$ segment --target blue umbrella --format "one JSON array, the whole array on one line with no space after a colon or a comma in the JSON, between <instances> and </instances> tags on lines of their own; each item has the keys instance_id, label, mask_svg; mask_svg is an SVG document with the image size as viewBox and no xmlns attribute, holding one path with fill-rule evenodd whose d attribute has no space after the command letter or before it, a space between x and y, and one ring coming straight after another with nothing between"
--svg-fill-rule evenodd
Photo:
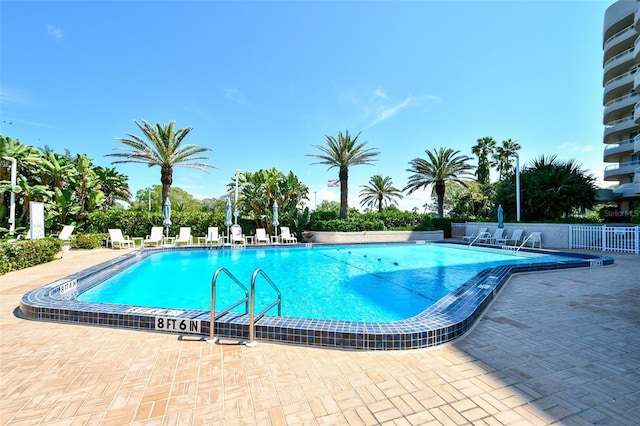
<instances>
[{"instance_id":1,"label":"blue umbrella","mask_svg":"<svg viewBox=\"0 0 640 426\"><path fill-rule=\"evenodd\" d=\"M503 217L503 208L500 204L497 211L498 221L498 228L504 228Z\"/></svg>"},{"instance_id":2,"label":"blue umbrella","mask_svg":"<svg viewBox=\"0 0 640 426\"><path fill-rule=\"evenodd\" d=\"M228 196L225 211L225 220L224 225L227 226L227 235L229 235L229 227L233 224L232 213L232 208L231 203L229 198Z\"/></svg>"},{"instance_id":3,"label":"blue umbrella","mask_svg":"<svg viewBox=\"0 0 640 426\"><path fill-rule=\"evenodd\" d=\"M163 205L162 212L164 217L163 224L166 228L166 234L168 238L168 228L172 223L170 218L171 216L171 203L169 197L166 197Z\"/></svg>"},{"instance_id":4,"label":"blue umbrella","mask_svg":"<svg viewBox=\"0 0 640 426\"><path fill-rule=\"evenodd\" d=\"M278 205L276 201L275 200L273 206L272 211L273 221L272 223L274 227L274 231L276 238L277 236L277 228L279 224L278 217Z\"/></svg>"}]
</instances>

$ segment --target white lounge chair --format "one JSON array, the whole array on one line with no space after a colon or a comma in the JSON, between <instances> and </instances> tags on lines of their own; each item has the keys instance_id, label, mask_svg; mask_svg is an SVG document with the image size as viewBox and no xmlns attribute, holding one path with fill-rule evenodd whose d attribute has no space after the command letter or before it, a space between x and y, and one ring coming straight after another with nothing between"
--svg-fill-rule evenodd
<instances>
[{"instance_id":1,"label":"white lounge chair","mask_svg":"<svg viewBox=\"0 0 640 426\"><path fill-rule=\"evenodd\" d=\"M109 229L109 243L112 248L116 248L116 244L120 250L123 246L127 246L127 248L133 248L133 240L130 239L129 236L123 236L121 229Z\"/></svg>"},{"instance_id":2,"label":"white lounge chair","mask_svg":"<svg viewBox=\"0 0 640 426\"><path fill-rule=\"evenodd\" d=\"M182 244L191 245L192 243L191 228L189 227L180 227L179 232L179 233L174 241L174 245L178 245Z\"/></svg>"},{"instance_id":3,"label":"white lounge chair","mask_svg":"<svg viewBox=\"0 0 640 426\"><path fill-rule=\"evenodd\" d=\"M485 233L487 233L487 227L481 227L478 231L477 233L470 235L465 235L462 240L464 242L471 242L477 238L475 237L477 237Z\"/></svg>"},{"instance_id":4,"label":"white lounge chair","mask_svg":"<svg viewBox=\"0 0 640 426\"><path fill-rule=\"evenodd\" d=\"M204 238L204 243L207 245L216 245L220 244L221 239L219 234L219 230L218 227L208 227L207 231L207 235ZM200 242L202 237L199 237Z\"/></svg>"},{"instance_id":5,"label":"white lounge chair","mask_svg":"<svg viewBox=\"0 0 640 426\"><path fill-rule=\"evenodd\" d=\"M515 229L512 234L511 237L497 238L495 242L496 244L509 245L509 242L512 242L513 245L518 245L518 244L522 238L522 235L524 231L521 229Z\"/></svg>"},{"instance_id":6,"label":"white lounge chair","mask_svg":"<svg viewBox=\"0 0 640 426\"><path fill-rule=\"evenodd\" d=\"M71 225L65 225L58 235L53 235L64 242L69 242L71 238L71 236L75 228L75 226Z\"/></svg>"},{"instance_id":7,"label":"white lounge chair","mask_svg":"<svg viewBox=\"0 0 640 426\"><path fill-rule=\"evenodd\" d=\"M157 246L161 245L161 244L163 240L163 228L161 227L152 227L150 235L146 236L144 240L143 241L143 247L146 245L152 245Z\"/></svg>"},{"instance_id":8,"label":"white lounge chair","mask_svg":"<svg viewBox=\"0 0 640 426\"><path fill-rule=\"evenodd\" d=\"M542 248L541 243L541 232L535 232L531 232L529 236L524 240L528 243L531 243L531 247L534 248L537 242L538 248Z\"/></svg>"},{"instance_id":9,"label":"white lounge chair","mask_svg":"<svg viewBox=\"0 0 640 426\"><path fill-rule=\"evenodd\" d=\"M230 241L229 241L232 246L237 246L246 247L246 239L244 234L243 234L241 226L237 224L235 224L230 227Z\"/></svg>"},{"instance_id":10,"label":"white lounge chair","mask_svg":"<svg viewBox=\"0 0 640 426\"><path fill-rule=\"evenodd\" d=\"M256 229L255 240L255 244L261 244L259 243L269 244L270 242L269 237L266 233L266 230L263 228L258 228Z\"/></svg>"},{"instance_id":11,"label":"white lounge chair","mask_svg":"<svg viewBox=\"0 0 640 426\"><path fill-rule=\"evenodd\" d=\"M489 232L479 235L478 238L478 242L493 244L494 243L498 240L503 238L503 236L504 228L496 228L492 236Z\"/></svg>"},{"instance_id":12,"label":"white lounge chair","mask_svg":"<svg viewBox=\"0 0 640 426\"><path fill-rule=\"evenodd\" d=\"M291 234L289 227L281 227L280 241L283 243L297 243L297 239L295 236Z\"/></svg>"}]
</instances>

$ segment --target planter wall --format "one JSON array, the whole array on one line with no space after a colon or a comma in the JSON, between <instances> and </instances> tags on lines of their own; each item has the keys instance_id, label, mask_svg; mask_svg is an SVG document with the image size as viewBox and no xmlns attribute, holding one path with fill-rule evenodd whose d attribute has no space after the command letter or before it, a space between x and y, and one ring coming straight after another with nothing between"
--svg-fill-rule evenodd
<instances>
[{"instance_id":1,"label":"planter wall","mask_svg":"<svg viewBox=\"0 0 640 426\"><path fill-rule=\"evenodd\" d=\"M444 234L442 230L435 231L373 231L351 232L327 232L313 231L312 243L331 243L335 244L356 243L376 243L397 242L420 241L434 241L444 239Z\"/></svg>"}]
</instances>

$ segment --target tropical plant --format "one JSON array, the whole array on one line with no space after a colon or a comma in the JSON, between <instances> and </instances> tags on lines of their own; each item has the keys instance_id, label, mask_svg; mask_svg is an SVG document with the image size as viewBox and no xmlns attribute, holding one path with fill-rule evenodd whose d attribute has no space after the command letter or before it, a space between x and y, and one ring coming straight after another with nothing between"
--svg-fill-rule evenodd
<instances>
[{"instance_id":1,"label":"tropical plant","mask_svg":"<svg viewBox=\"0 0 640 426\"><path fill-rule=\"evenodd\" d=\"M570 217L578 213L582 213L591 208L596 204L597 187L595 183L597 179L585 171L573 159L566 161L560 161L554 155L546 157L541 156L533 161L520 172L521 196L521 209L522 219L530 221L543 220L556 220ZM516 217L515 176L511 175L501 181L496 190L495 204L501 204L504 209L505 217L511 218Z\"/></svg>"},{"instance_id":2,"label":"tropical plant","mask_svg":"<svg viewBox=\"0 0 640 426\"><path fill-rule=\"evenodd\" d=\"M111 168L106 168L98 166L93 169L100 184L100 188L105 197L105 204L109 207L113 207L116 200L130 202L132 195L129 188L128 181L128 176L120 173L113 167Z\"/></svg>"},{"instance_id":3,"label":"tropical plant","mask_svg":"<svg viewBox=\"0 0 640 426\"><path fill-rule=\"evenodd\" d=\"M112 164L127 163L138 163L145 164L149 167L160 166L161 170L162 196L163 200L170 196L173 179L173 167L183 167L205 171L209 168L216 167L199 161L208 159L208 157L199 155L212 149L190 145L181 146L185 138L191 131L191 127L174 130L174 121L164 124L159 123L152 125L142 119L142 123L134 121L147 140L137 135L129 134L127 138L117 139L129 148L115 148L119 152L105 155L111 157L124 158L121 160L113 161Z\"/></svg>"},{"instance_id":4,"label":"tropical plant","mask_svg":"<svg viewBox=\"0 0 640 426\"><path fill-rule=\"evenodd\" d=\"M378 212L382 212L385 205L393 204L397 205L396 197L397 198L403 199L402 191L394 186L391 177L388 176L384 177L378 174L371 177L368 185L361 185L362 189L359 194L362 199L360 203L363 206L377 207Z\"/></svg>"},{"instance_id":5,"label":"tropical plant","mask_svg":"<svg viewBox=\"0 0 640 426\"><path fill-rule=\"evenodd\" d=\"M477 181L482 185L487 185L490 181L490 169L492 165L490 157L493 156L496 144L495 140L491 137L484 137L477 140L477 144L472 147L472 153L478 157L478 163L476 171Z\"/></svg>"},{"instance_id":6,"label":"tropical plant","mask_svg":"<svg viewBox=\"0 0 640 426\"><path fill-rule=\"evenodd\" d=\"M340 219L347 219L348 215L348 187L349 167L359 165L372 165L379 153L373 148L365 148L368 142L358 143L359 132L353 139L347 130L345 133L339 132L337 138L325 135L325 145L312 145L316 148L320 150L323 154L308 154L307 156L314 157L321 160L313 164L324 164L329 166L328 170L334 168L338 168L339 172L340 196Z\"/></svg>"},{"instance_id":7,"label":"tropical plant","mask_svg":"<svg viewBox=\"0 0 640 426\"><path fill-rule=\"evenodd\" d=\"M502 178L507 176L514 172L514 167L512 158L516 156L521 147L517 142L510 139L502 141L502 146L496 147L494 154L494 158L497 169L499 173L499 179L502 180Z\"/></svg>"},{"instance_id":8,"label":"tropical plant","mask_svg":"<svg viewBox=\"0 0 640 426\"><path fill-rule=\"evenodd\" d=\"M279 223L286 224L291 227L293 232L298 232L297 225L305 222L304 217L299 211L301 207L302 200L308 200L308 187L299 181L296 175L290 171L287 175L274 168L266 170L259 170L255 172L244 172L239 174L239 202L243 216L252 218L257 228L265 228L270 233L274 234L273 219L274 204L277 204ZM228 185L229 195L235 190L235 176Z\"/></svg>"},{"instance_id":9,"label":"tropical plant","mask_svg":"<svg viewBox=\"0 0 640 426\"><path fill-rule=\"evenodd\" d=\"M465 181L469 180L471 176L469 172L473 167L467 163L471 158L449 148L442 147L431 151L426 150L427 158L415 158L409 162L411 167L406 171L413 173L408 180L408 184L402 189L410 194L419 189L426 189L427 187L434 186L437 197L438 217L442 218L443 214L444 198L446 189L445 182L450 181L465 185Z\"/></svg>"}]
</instances>

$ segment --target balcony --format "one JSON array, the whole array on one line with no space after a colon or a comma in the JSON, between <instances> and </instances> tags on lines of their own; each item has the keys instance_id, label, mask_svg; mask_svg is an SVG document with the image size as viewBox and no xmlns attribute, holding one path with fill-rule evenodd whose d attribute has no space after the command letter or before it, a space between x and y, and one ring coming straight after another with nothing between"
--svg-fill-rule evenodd
<instances>
[{"instance_id":1,"label":"balcony","mask_svg":"<svg viewBox=\"0 0 640 426\"><path fill-rule=\"evenodd\" d=\"M616 162L622 155L622 154L626 155L631 154L632 149L633 150L636 143L640 143L640 137L635 137L639 140L637 142L633 139L629 139L620 142L616 144L609 144L605 147L603 155L603 162Z\"/></svg>"},{"instance_id":2,"label":"balcony","mask_svg":"<svg viewBox=\"0 0 640 426\"><path fill-rule=\"evenodd\" d=\"M637 183L630 182L632 183L625 183L620 185L613 189L613 198L617 200L624 198L631 198L639 196L640 192L636 192Z\"/></svg>"},{"instance_id":3,"label":"balcony","mask_svg":"<svg viewBox=\"0 0 640 426\"><path fill-rule=\"evenodd\" d=\"M607 40L605 41L603 49L604 51L604 58L606 62L608 56L612 56L615 51L611 52L611 49L618 46L616 50L620 51L624 49L628 49L633 43L633 39L638 34L633 25L627 27L615 34Z\"/></svg>"},{"instance_id":4,"label":"balcony","mask_svg":"<svg viewBox=\"0 0 640 426\"><path fill-rule=\"evenodd\" d=\"M635 137L634 138L634 145L632 154L639 154L640 152L640 135L639 135ZM640 180L638 180L639 181L640 183Z\"/></svg>"},{"instance_id":5,"label":"balcony","mask_svg":"<svg viewBox=\"0 0 640 426\"><path fill-rule=\"evenodd\" d=\"M631 90L634 90L640 94L640 73L636 72L637 68L635 67L630 70L609 80L604 84L603 97L603 104L609 102L609 101L627 93ZM634 89L638 86L638 90Z\"/></svg>"},{"instance_id":6,"label":"balcony","mask_svg":"<svg viewBox=\"0 0 640 426\"><path fill-rule=\"evenodd\" d=\"M638 100L638 93L633 92L617 98L609 102L605 105L603 123L607 123L619 118L623 116L628 116L630 112L632 106L635 105Z\"/></svg>"},{"instance_id":7,"label":"balcony","mask_svg":"<svg viewBox=\"0 0 640 426\"><path fill-rule=\"evenodd\" d=\"M614 121L605 125L604 134L604 143L616 142L621 137L625 137L625 133L629 133L630 130L638 127L635 121L633 116L625 117L625 118ZM636 110L640 117L640 107Z\"/></svg>"},{"instance_id":8,"label":"balcony","mask_svg":"<svg viewBox=\"0 0 640 426\"><path fill-rule=\"evenodd\" d=\"M612 165L606 167L604 173L604 181L616 181L625 176L629 177L635 174L635 170L640 166L640 160L637 160L628 162Z\"/></svg>"},{"instance_id":9,"label":"balcony","mask_svg":"<svg viewBox=\"0 0 640 426\"><path fill-rule=\"evenodd\" d=\"M616 76L625 72L633 65L634 61L634 48L631 48L613 57L606 62L604 66L604 77L603 82L605 82ZM636 39L636 43L638 43L638 39ZM636 61L640 63L640 60Z\"/></svg>"}]
</instances>

